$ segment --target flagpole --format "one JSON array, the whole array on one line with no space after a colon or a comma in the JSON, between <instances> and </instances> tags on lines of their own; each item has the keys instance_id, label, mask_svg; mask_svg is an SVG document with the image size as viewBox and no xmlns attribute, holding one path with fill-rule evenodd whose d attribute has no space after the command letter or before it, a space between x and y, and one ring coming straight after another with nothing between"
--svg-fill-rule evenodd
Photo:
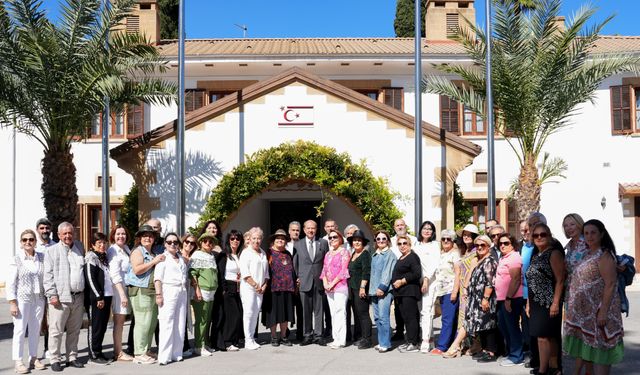
<instances>
[{"instance_id":1,"label":"flagpole","mask_svg":"<svg viewBox=\"0 0 640 375\"><path fill-rule=\"evenodd\" d=\"M492 4L492 0L485 0L486 24L487 45L486 58L486 101L487 113L486 117L487 129L487 157L488 161L487 172L488 183L487 202L487 220L496 219L495 173L494 126L493 116L492 75L491 73L492 61L491 45L492 47L492 31L491 26Z\"/></svg>"},{"instance_id":2,"label":"flagpole","mask_svg":"<svg viewBox=\"0 0 640 375\"><path fill-rule=\"evenodd\" d=\"M110 99L106 94L103 99L104 105L101 128L102 135L101 139L102 145L102 203L101 208L102 232L109 237L110 225L110 188L109 165L109 132L111 123L110 118ZM109 41L108 43L109 34L107 33L104 40L105 52L109 53ZM109 0L103 0L103 11L106 12L109 10L110 2Z\"/></svg>"},{"instance_id":3,"label":"flagpole","mask_svg":"<svg viewBox=\"0 0 640 375\"><path fill-rule=\"evenodd\" d=\"M414 196L415 202L415 230L417 231L422 221L422 154L421 99L421 25L421 1L415 0L415 17L414 21L415 31L415 35L414 39L415 43L414 59L415 75L415 122L414 126L415 144L415 191Z\"/></svg>"},{"instance_id":4,"label":"flagpole","mask_svg":"<svg viewBox=\"0 0 640 375\"><path fill-rule=\"evenodd\" d=\"M179 0L179 16L178 29L179 37L178 54L179 66L178 119L176 137L176 230L180 235L184 234L185 228L184 218L185 214L184 173L184 144L185 122L185 79L184 75L185 63L185 0Z\"/></svg>"}]
</instances>

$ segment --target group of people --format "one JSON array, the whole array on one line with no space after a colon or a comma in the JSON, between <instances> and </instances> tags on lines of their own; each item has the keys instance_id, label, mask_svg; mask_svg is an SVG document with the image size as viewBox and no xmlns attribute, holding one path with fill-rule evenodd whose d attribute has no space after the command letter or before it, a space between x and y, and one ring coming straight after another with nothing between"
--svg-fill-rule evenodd
<instances>
[{"instance_id":1,"label":"group of people","mask_svg":"<svg viewBox=\"0 0 640 375\"><path fill-rule=\"evenodd\" d=\"M481 363L500 361L501 366L523 365L527 351L531 353L527 365L535 375L562 372L562 350L576 358L576 373L605 374L623 357L621 298L617 289L619 274L630 271L632 264L617 262L615 246L602 222L595 220L584 221L577 213L565 216L562 227L569 242L564 248L553 236L542 213L534 213L520 225L521 238L514 237L495 221L487 221L484 234L472 223L458 231L443 229L438 240L435 224L426 220L414 236L408 235L405 220L396 219L393 236L381 229L374 232L371 240L353 223L340 232L334 219L324 222L325 237L317 237L317 221L291 222L287 230L279 229L265 240L263 230L255 226L244 233L232 228L223 239L219 223L208 220L200 234L162 234L160 220L150 220L135 233L133 250L128 247L130 235L124 226L115 226L107 236L99 232L92 235L88 251L74 237L74 225L64 222L57 227L59 243L51 241L51 223L44 218L37 221L36 231L28 229L20 234L21 250L14 256L6 290L14 323L13 358L17 374L46 367L38 358L39 333L43 330L52 371L62 371L61 340L66 331L66 366L84 367L77 357L78 338L86 310L89 319L88 340L90 362L107 365L112 360L165 365L191 355L210 356L216 351L257 350L260 346L256 339L259 319L271 332L271 346L293 346L289 328L296 326L296 340L301 346L316 344L339 349L352 342L357 348L388 352L398 340L397 350L404 353L420 352L452 359L466 353ZM113 317L114 358L105 356L102 345L111 313ZM124 324L128 314L132 314L126 351L122 346ZM433 331L433 319L440 315L441 329L437 341ZM23 347L28 330L29 361L25 366ZM391 327L392 306L395 320L395 335ZM155 333L157 352L150 350ZM371 338L374 321L378 340ZM188 339L188 331L193 331L193 348Z\"/></svg>"}]
</instances>

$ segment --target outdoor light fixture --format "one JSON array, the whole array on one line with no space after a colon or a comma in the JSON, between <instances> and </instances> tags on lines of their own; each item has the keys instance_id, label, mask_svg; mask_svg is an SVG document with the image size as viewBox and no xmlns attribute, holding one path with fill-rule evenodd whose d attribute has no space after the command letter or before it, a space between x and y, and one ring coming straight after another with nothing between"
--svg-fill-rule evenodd
<instances>
[{"instance_id":1,"label":"outdoor light fixture","mask_svg":"<svg viewBox=\"0 0 640 375\"><path fill-rule=\"evenodd\" d=\"M606 198L603 196L600 203L603 210L604 209L606 208Z\"/></svg>"}]
</instances>

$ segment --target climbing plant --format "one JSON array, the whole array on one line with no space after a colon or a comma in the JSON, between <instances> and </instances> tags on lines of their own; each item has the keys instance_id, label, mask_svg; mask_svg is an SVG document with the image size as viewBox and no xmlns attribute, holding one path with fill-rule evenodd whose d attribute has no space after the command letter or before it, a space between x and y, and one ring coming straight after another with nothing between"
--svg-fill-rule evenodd
<instances>
[{"instance_id":1,"label":"climbing plant","mask_svg":"<svg viewBox=\"0 0 640 375\"><path fill-rule=\"evenodd\" d=\"M315 183L330 194L341 197L352 203L360 212L364 219L372 228L379 229L392 230L394 219L404 216L392 201L399 195L389 189L388 181L382 178L373 176L363 161L356 163L352 162L347 153L337 153L335 149L317 144L313 142L297 141L262 150L248 156L246 160L224 176L213 190L195 231L208 220L214 219L223 222L247 200L265 191L274 184L292 180L301 180ZM321 215L330 196L326 196L317 208L317 216Z\"/></svg>"}]
</instances>

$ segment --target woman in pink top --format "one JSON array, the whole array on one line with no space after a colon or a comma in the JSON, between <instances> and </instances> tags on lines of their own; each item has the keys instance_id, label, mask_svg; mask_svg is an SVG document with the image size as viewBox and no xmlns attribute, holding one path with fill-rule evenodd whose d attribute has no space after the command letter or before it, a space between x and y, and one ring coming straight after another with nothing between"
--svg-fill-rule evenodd
<instances>
[{"instance_id":1,"label":"woman in pink top","mask_svg":"<svg viewBox=\"0 0 640 375\"><path fill-rule=\"evenodd\" d=\"M332 335L334 340L329 346L334 349L343 348L346 343L346 303L348 299L348 285L347 281L349 277L348 266L350 259L350 254L343 246L344 241L340 232L332 230L328 233L329 247L329 252L325 255L323 268L320 277L322 281L327 297L331 314L332 326Z\"/></svg>"},{"instance_id":2,"label":"woman in pink top","mask_svg":"<svg viewBox=\"0 0 640 375\"><path fill-rule=\"evenodd\" d=\"M519 323L520 315L523 306L522 267L522 260L520 255L516 250L517 242L516 238L506 233L499 235L498 243L501 254L498 265L495 282L495 290L496 294L499 328L507 344L507 357L500 362L500 365L506 367L518 365L524 361L522 334Z\"/></svg>"}]
</instances>

